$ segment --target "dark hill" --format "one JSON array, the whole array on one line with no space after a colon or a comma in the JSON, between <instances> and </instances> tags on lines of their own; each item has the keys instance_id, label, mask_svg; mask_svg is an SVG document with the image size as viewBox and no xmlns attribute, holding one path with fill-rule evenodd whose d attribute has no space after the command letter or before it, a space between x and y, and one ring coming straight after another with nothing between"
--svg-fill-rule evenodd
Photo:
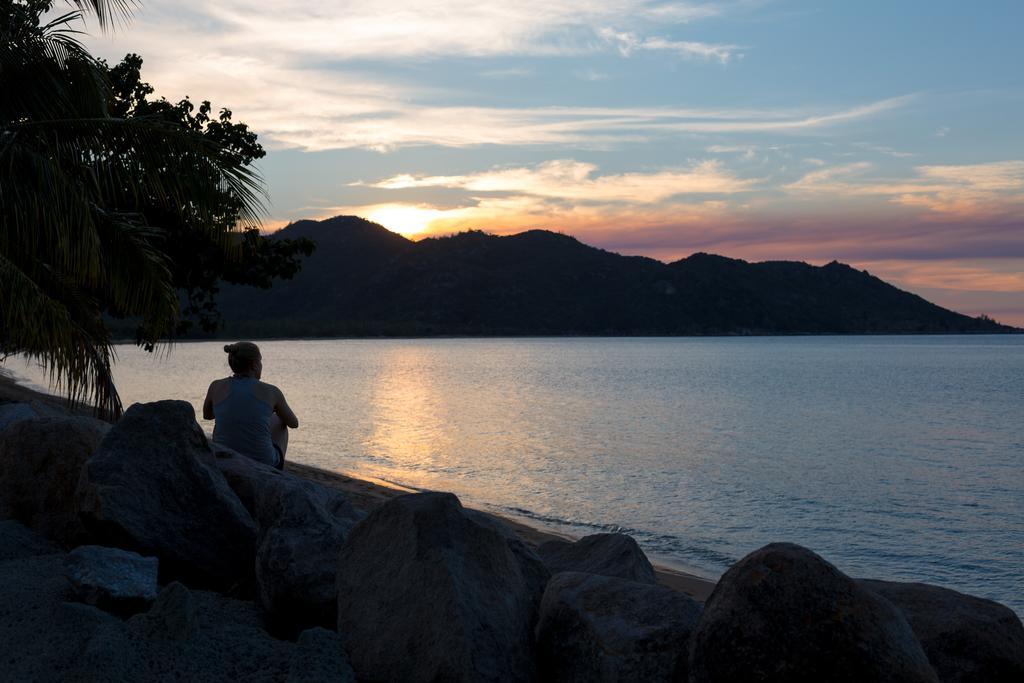
<instances>
[{"instance_id":1,"label":"dark hill","mask_svg":"<svg viewBox=\"0 0 1024 683\"><path fill-rule=\"evenodd\" d=\"M414 242L358 217L342 216L323 221L299 221L278 232L276 238L307 237L317 242L317 249L293 280L276 283L270 291L227 286L220 299L227 334L238 336L393 335L619 335L893 333L1004 332L1013 329L946 310L836 261L820 268L799 262L752 263L703 253L669 264L642 257L627 257L585 245L571 237L537 229L504 238L475 231Z\"/></svg>"}]
</instances>

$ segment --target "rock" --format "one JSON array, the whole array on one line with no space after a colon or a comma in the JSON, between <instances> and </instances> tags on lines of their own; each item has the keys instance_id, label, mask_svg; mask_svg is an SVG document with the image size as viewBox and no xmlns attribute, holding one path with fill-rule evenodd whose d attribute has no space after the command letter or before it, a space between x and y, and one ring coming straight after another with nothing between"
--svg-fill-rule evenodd
<instances>
[{"instance_id":1,"label":"rock","mask_svg":"<svg viewBox=\"0 0 1024 683\"><path fill-rule=\"evenodd\" d=\"M872 681L938 681L933 670L904 616L889 602L861 586L814 553L795 544L774 543L753 552L734 565L724 574L706 603L700 624L692 637L689 665L691 683L730 681L821 681L866 683Z\"/></svg>"},{"instance_id":2,"label":"rock","mask_svg":"<svg viewBox=\"0 0 1024 683\"><path fill-rule=\"evenodd\" d=\"M0 432L20 421L48 417L67 417L72 415L71 411L61 408L56 405L36 399L29 402L14 402L0 403Z\"/></svg>"},{"instance_id":3,"label":"rock","mask_svg":"<svg viewBox=\"0 0 1024 683\"><path fill-rule=\"evenodd\" d=\"M176 622L186 626L175 639L167 637L168 631L153 631L153 637L142 637L133 623L129 623L133 647L142 653L134 681L186 681L190 683L234 681L272 682L285 680L298 651L295 643L273 638L267 631L258 606L251 601L233 599L214 592L184 589L176 590L179 599L188 593L190 600L174 601L180 606L192 605L195 621L183 620Z\"/></svg>"},{"instance_id":4,"label":"rock","mask_svg":"<svg viewBox=\"0 0 1024 683\"><path fill-rule=\"evenodd\" d=\"M256 558L256 576L260 601L264 608L282 622L292 625L332 625L336 623L337 591L336 581L338 556L348 534L360 517L340 493L290 476L289 484L262 491L257 503L260 519L274 520L261 530Z\"/></svg>"},{"instance_id":5,"label":"rock","mask_svg":"<svg viewBox=\"0 0 1024 683\"><path fill-rule=\"evenodd\" d=\"M235 451L215 442L210 442L211 454L203 460L220 472L229 486L255 521L260 526L256 504L257 495L259 491L291 476L285 472L258 462L240 454ZM262 525L266 527L266 519Z\"/></svg>"},{"instance_id":6,"label":"rock","mask_svg":"<svg viewBox=\"0 0 1024 683\"><path fill-rule=\"evenodd\" d=\"M0 561L61 553L60 548L38 534L30 530L16 520L2 520L0 524Z\"/></svg>"},{"instance_id":7,"label":"rock","mask_svg":"<svg viewBox=\"0 0 1024 683\"><path fill-rule=\"evenodd\" d=\"M274 639L266 631L259 607L253 602L232 599L213 592L167 587L158 600L165 626L148 632L139 626L148 614L137 615L126 622L92 606L63 600L69 585L64 577L62 553L0 561L0 670L0 681L187 681L191 683L218 683L231 680L262 682L285 681L301 650L295 643ZM168 613L182 615L181 606L191 602L193 619L167 618ZM332 660L339 646L334 639L331 652L320 654L321 659ZM186 628L175 631L169 624L184 624ZM307 650L302 656L315 656Z\"/></svg>"},{"instance_id":8,"label":"rock","mask_svg":"<svg viewBox=\"0 0 1024 683\"><path fill-rule=\"evenodd\" d=\"M555 575L549 582L543 596L537 629L538 664L543 680L556 682L643 681L686 681L688 641L700 618L701 608L693 599L666 587L606 576L574 572L563 572Z\"/></svg>"},{"instance_id":9,"label":"rock","mask_svg":"<svg viewBox=\"0 0 1024 683\"><path fill-rule=\"evenodd\" d=\"M172 582L162 590L150 610L146 613L137 615L129 621L130 627L139 634L147 638L165 640L188 641L197 635L199 628L196 604L191 592L182 583Z\"/></svg>"},{"instance_id":10,"label":"rock","mask_svg":"<svg viewBox=\"0 0 1024 683\"><path fill-rule=\"evenodd\" d=\"M125 548L160 559L161 581L179 579L196 586L229 590L252 580L257 530L251 517L218 471L206 464L211 455L205 436L196 422L191 404L179 400L132 405L100 444L97 454L84 465L78 492L80 514L88 530L101 543Z\"/></svg>"},{"instance_id":11,"label":"rock","mask_svg":"<svg viewBox=\"0 0 1024 683\"><path fill-rule=\"evenodd\" d=\"M519 540L494 528L499 522L483 523L463 509L457 497L447 493L426 493L398 496L372 512L352 530L341 551L338 567L338 632L344 635L351 665L360 679L402 681L531 681L535 674L533 635L539 601L549 574L540 559Z\"/></svg>"},{"instance_id":12,"label":"rock","mask_svg":"<svg viewBox=\"0 0 1024 683\"><path fill-rule=\"evenodd\" d=\"M0 405L0 432L2 432L12 425L21 421L34 419L40 416L28 403L13 402Z\"/></svg>"},{"instance_id":13,"label":"rock","mask_svg":"<svg viewBox=\"0 0 1024 683\"><path fill-rule=\"evenodd\" d=\"M109 424L91 417L46 417L19 421L4 431L0 446L0 515L19 519L29 527L64 546L73 545L83 539L83 531L75 505L75 493L83 465L96 451L101 441L111 428Z\"/></svg>"},{"instance_id":14,"label":"rock","mask_svg":"<svg viewBox=\"0 0 1024 683\"><path fill-rule=\"evenodd\" d=\"M334 626L336 622L337 594L336 580L338 555L349 530L364 516L349 505L342 493L261 464L220 446L214 446L215 464L256 521L259 528L256 562L256 577L260 602L280 626L288 630L309 626Z\"/></svg>"},{"instance_id":15,"label":"rock","mask_svg":"<svg viewBox=\"0 0 1024 683\"><path fill-rule=\"evenodd\" d=\"M111 612L129 614L145 609L157 596L158 559L119 549L97 546L80 546L67 555L64 562L65 575L72 587L73 594L78 600Z\"/></svg>"},{"instance_id":16,"label":"rock","mask_svg":"<svg viewBox=\"0 0 1024 683\"><path fill-rule=\"evenodd\" d=\"M601 533L587 536L573 543L559 540L554 540L543 543L537 548L537 553L553 574L570 571L588 573L614 577L650 584L658 584L653 567L634 539L627 535L619 533Z\"/></svg>"},{"instance_id":17,"label":"rock","mask_svg":"<svg viewBox=\"0 0 1024 683\"><path fill-rule=\"evenodd\" d=\"M903 583L861 579L860 584L887 599L903 612L942 683L979 683L993 681L1024 681L1024 627L1015 613L1007 607L993 601L922 583Z\"/></svg>"},{"instance_id":18,"label":"rock","mask_svg":"<svg viewBox=\"0 0 1024 683\"><path fill-rule=\"evenodd\" d=\"M321 628L311 628L300 633L286 683L355 683L355 675L344 654L343 641L337 633Z\"/></svg>"},{"instance_id":19,"label":"rock","mask_svg":"<svg viewBox=\"0 0 1024 683\"><path fill-rule=\"evenodd\" d=\"M106 665L96 662L99 667L94 677L82 676L80 672L87 657L87 651L94 637L99 635L92 652L103 649L103 641L109 642L111 629L123 628L121 620L94 607L63 601L69 586L63 572L63 554L52 554L0 561L0 659L0 681L125 680L116 662Z\"/></svg>"}]
</instances>

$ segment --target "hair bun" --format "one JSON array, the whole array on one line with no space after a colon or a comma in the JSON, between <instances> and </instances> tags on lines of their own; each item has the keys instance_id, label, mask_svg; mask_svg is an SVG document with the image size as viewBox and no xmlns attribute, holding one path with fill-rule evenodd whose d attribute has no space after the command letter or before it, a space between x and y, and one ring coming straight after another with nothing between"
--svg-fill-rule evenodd
<instances>
[{"instance_id":1,"label":"hair bun","mask_svg":"<svg viewBox=\"0 0 1024 683\"><path fill-rule=\"evenodd\" d=\"M224 352L231 354L234 350L234 344L228 344L223 347Z\"/></svg>"}]
</instances>

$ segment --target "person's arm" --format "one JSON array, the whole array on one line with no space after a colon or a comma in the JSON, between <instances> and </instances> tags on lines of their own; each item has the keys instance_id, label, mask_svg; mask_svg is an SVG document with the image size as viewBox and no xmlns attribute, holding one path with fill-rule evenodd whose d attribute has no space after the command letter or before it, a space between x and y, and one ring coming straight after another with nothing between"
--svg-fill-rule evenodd
<instances>
[{"instance_id":1,"label":"person's arm","mask_svg":"<svg viewBox=\"0 0 1024 683\"><path fill-rule=\"evenodd\" d=\"M282 421L288 428L295 429L299 427L298 418L287 403L283 394L280 390L275 387L276 399L274 406L274 412L280 417Z\"/></svg>"},{"instance_id":2,"label":"person's arm","mask_svg":"<svg viewBox=\"0 0 1024 683\"><path fill-rule=\"evenodd\" d=\"M210 420L215 418L213 407L212 395L213 391L214 383L211 383L203 404L203 420Z\"/></svg>"}]
</instances>

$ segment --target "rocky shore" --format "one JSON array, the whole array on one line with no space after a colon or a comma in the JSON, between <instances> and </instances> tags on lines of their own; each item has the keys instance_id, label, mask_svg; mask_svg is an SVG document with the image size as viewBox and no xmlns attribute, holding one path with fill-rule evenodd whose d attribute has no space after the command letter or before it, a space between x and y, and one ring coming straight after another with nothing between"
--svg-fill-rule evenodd
<instances>
[{"instance_id":1,"label":"rocky shore","mask_svg":"<svg viewBox=\"0 0 1024 683\"><path fill-rule=\"evenodd\" d=\"M730 568L709 595L689 595L667 584L628 535L601 534L574 541L538 537L490 515L465 508L452 493L401 493L294 468L282 473L207 442L189 403L170 401L133 405L114 426L46 404L9 401L0 405L0 680L509 681L1024 681L1024 628L1014 612L997 603L933 586L850 578L807 548L779 542L753 552Z\"/></svg>"}]
</instances>

